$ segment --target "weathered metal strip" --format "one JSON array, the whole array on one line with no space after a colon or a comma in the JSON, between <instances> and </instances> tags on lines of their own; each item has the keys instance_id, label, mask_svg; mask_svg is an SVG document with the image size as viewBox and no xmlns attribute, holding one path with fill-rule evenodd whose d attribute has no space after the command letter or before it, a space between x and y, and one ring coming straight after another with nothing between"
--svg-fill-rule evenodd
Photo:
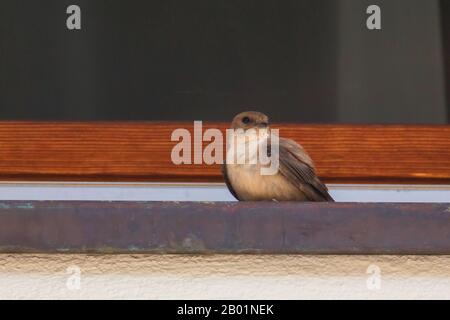
<instances>
[{"instance_id":1,"label":"weathered metal strip","mask_svg":"<svg viewBox=\"0 0 450 320\"><path fill-rule=\"evenodd\" d=\"M445 204L343 203L280 203L262 202L254 203L223 202L215 203L181 202L108 202L86 201L4 201L0 203L0 252L87 253L281 253L316 254L450 254L450 203Z\"/></svg>"}]
</instances>

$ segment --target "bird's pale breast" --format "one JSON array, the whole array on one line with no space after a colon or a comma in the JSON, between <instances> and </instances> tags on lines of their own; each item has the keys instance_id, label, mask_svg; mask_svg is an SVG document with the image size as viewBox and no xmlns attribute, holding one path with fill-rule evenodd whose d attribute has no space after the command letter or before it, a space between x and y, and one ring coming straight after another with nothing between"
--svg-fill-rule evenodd
<instances>
[{"instance_id":1,"label":"bird's pale breast","mask_svg":"<svg viewBox=\"0 0 450 320\"><path fill-rule=\"evenodd\" d=\"M238 152L229 148L227 151L227 173L229 181L241 200L248 201L268 200L287 201L303 201L307 199L304 194L287 180L279 173L272 175L261 175L261 166L254 157L257 157L260 146L267 146L267 143L258 143L246 142L246 148L238 148ZM236 159L241 159L245 156L241 153L247 148L247 155L246 164L237 164Z\"/></svg>"}]
</instances>

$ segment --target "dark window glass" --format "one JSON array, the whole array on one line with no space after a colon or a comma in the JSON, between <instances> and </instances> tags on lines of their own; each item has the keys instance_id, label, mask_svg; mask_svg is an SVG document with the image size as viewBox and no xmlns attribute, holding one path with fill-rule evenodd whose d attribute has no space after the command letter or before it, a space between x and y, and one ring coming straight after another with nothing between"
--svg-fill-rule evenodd
<instances>
[{"instance_id":1,"label":"dark window glass","mask_svg":"<svg viewBox=\"0 0 450 320\"><path fill-rule=\"evenodd\" d=\"M69 120L228 120L237 112L251 109L266 112L274 121L337 123L445 123L449 122L448 89L450 50L450 0L377 0L381 10L381 30L368 30L366 26L366 9L374 1L356 0L325 1L309 0L81 0L74 1L51 0L2 0L0 4L0 119ZM68 30L66 26L66 8L74 2L81 7L81 30Z\"/></svg>"}]
</instances>

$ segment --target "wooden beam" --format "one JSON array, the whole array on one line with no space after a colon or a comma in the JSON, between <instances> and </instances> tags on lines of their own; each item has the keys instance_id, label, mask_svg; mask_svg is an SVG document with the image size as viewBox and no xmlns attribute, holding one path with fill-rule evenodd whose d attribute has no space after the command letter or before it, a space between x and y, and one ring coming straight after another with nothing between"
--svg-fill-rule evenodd
<instances>
[{"instance_id":1,"label":"wooden beam","mask_svg":"<svg viewBox=\"0 0 450 320\"><path fill-rule=\"evenodd\" d=\"M216 203L170 202L81 202L59 201L2 201L0 205L0 253L40 252L45 253L285 253L312 254L450 254L450 204L398 204L328 203L220 202Z\"/></svg>"},{"instance_id":2,"label":"wooden beam","mask_svg":"<svg viewBox=\"0 0 450 320\"><path fill-rule=\"evenodd\" d=\"M219 165L174 165L171 161L171 151L176 142L170 141L171 133L177 128L187 128L192 131L192 123L159 122L24 122L2 121L0 125L0 180L32 180L117 181L222 181ZM363 183L450 183L450 126L368 125L328 125L274 124L273 128L279 128L282 136L291 138L302 144L316 162L318 173L326 182ZM204 128L218 127L223 131L227 125L222 123L207 123Z\"/></svg>"}]
</instances>

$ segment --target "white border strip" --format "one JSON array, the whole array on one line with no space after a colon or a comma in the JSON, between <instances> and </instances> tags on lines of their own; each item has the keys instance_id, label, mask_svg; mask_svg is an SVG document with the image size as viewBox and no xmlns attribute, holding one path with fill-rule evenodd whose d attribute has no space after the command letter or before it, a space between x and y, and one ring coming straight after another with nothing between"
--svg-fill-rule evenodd
<instances>
[{"instance_id":1,"label":"white border strip","mask_svg":"<svg viewBox=\"0 0 450 320\"><path fill-rule=\"evenodd\" d=\"M231 201L235 200L223 183L139 183L84 182L0 182L0 200L67 200L102 201ZM339 202L450 202L450 185L356 185L330 184L328 186L334 199Z\"/></svg>"}]
</instances>

